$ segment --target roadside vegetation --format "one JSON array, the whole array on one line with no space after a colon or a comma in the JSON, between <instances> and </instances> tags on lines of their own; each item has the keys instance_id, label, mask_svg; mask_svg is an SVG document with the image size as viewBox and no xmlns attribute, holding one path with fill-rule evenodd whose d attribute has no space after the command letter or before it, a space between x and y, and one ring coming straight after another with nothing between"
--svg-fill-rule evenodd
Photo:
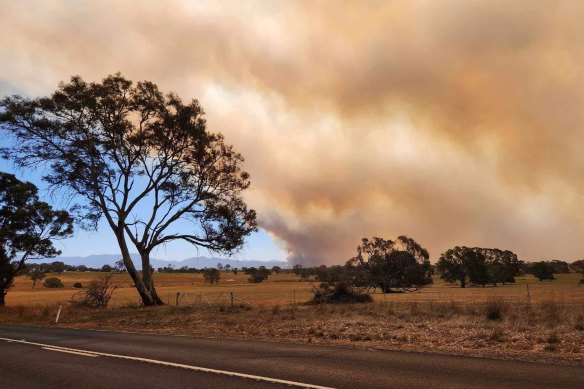
<instances>
[{"instance_id":1,"label":"roadside vegetation","mask_svg":"<svg viewBox=\"0 0 584 389\"><path fill-rule=\"evenodd\" d=\"M490 300L459 301L381 302L370 304L279 305L250 307L243 304L231 307L227 304L212 306L201 304L193 306L169 306L154 308L130 306L104 310L99 310L70 307L64 310L59 325L83 328L115 329L179 335L208 336L343 345L380 349L394 349L561 363L582 365L584 338L584 305L577 303L543 300L533 303L508 303L503 298ZM15 322L54 325L56 305L37 305L28 307L20 306L8 307L0 313L0 322Z\"/></svg>"}]
</instances>

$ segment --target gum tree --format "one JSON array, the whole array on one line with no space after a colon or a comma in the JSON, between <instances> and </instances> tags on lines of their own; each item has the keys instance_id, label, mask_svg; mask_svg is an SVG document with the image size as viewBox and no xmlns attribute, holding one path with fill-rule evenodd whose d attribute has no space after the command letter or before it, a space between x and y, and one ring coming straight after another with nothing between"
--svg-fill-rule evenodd
<instances>
[{"instance_id":1,"label":"gum tree","mask_svg":"<svg viewBox=\"0 0 584 389\"><path fill-rule=\"evenodd\" d=\"M24 271L26 262L34 259L55 257L61 253L53 247L52 240L65 238L71 235L73 231L72 224L73 220L66 211L54 210L46 203L39 200L36 186L31 183L19 181L13 174L0 172L0 306L5 306L5 296L12 285L15 276Z\"/></svg>"},{"instance_id":2,"label":"gum tree","mask_svg":"<svg viewBox=\"0 0 584 389\"><path fill-rule=\"evenodd\" d=\"M362 243L357 247L357 255L349 260L346 265L352 276L354 284L358 287L369 289L381 289L384 293L401 292L420 289L427 285L432 283L432 269L430 264L428 251L413 239L406 236L399 236L396 241L375 237L370 240L366 238L362 239Z\"/></svg>"},{"instance_id":3,"label":"gum tree","mask_svg":"<svg viewBox=\"0 0 584 389\"><path fill-rule=\"evenodd\" d=\"M25 169L42 164L48 168L44 180L56 189L63 189L77 200L72 208L83 228L96 228L98 221L104 219L116 238L125 268L131 276L145 306L162 304L153 283L149 256L156 247L179 240L217 252L229 253L241 247L246 236L256 229L256 213L247 207L242 198L243 191L250 186L248 173L242 170L243 157L225 142L222 134L210 132L207 128L203 110L196 99L186 104L174 93L162 94L154 83L145 81L134 84L119 74L106 77L101 83L87 83L79 77L73 77L69 83L62 83L51 96L33 99L18 96L8 97L0 101L0 128L16 138L15 147L3 150L3 154ZM130 256L132 248L140 254L142 272L138 271Z\"/></svg>"}]
</instances>

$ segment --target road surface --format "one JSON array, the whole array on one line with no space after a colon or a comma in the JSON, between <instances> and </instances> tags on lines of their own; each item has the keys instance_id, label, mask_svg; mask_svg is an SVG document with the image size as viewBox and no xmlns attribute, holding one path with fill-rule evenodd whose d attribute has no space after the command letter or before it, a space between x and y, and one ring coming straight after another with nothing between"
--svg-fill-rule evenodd
<instances>
[{"instance_id":1,"label":"road surface","mask_svg":"<svg viewBox=\"0 0 584 389\"><path fill-rule=\"evenodd\" d=\"M584 389L584 368L406 352L376 351L339 347L156 335L10 325L0 325L0 388L292 388L450 388L577 388Z\"/></svg>"}]
</instances>

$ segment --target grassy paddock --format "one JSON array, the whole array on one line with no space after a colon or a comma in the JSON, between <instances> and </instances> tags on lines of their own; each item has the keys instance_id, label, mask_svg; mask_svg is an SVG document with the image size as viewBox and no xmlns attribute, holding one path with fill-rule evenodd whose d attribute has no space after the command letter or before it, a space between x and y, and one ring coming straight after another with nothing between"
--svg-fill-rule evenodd
<instances>
[{"instance_id":1,"label":"grassy paddock","mask_svg":"<svg viewBox=\"0 0 584 389\"><path fill-rule=\"evenodd\" d=\"M169 334L195 335L341 345L381 349L394 349L467 355L580 365L584 365L584 305L552 300L543 300L531 303L510 303L499 297L490 297L486 301L464 302L453 301L445 302L430 300L421 302L395 301L379 304L298 305L248 306L205 306L122 307L111 309L85 309L65 306L58 326L113 329ZM42 325L54 325L57 304L10 306L0 310L0 322L32 323Z\"/></svg>"},{"instance_id":2,"label":"grassy paddock","mask_svg":"<svg viewBox=\"0 0 584 389\"><path fill-rule=\"evenodd\" d=\"M310 300L312 282L303 282L294 275L272 275L266 283L250 284L244 274L223 273L219 285L205 284L201 274L155 274L158 293L168 302L174 304L177 291L191 291L191 302L198 293L203 293L213 305L202 303L164 306L144 308L137 305L138 296L127 274L114 275L121 287L116 291L111 309L84 309L65 304L78 290L71 287L76 281L85 285L104 274L96 273L65 273L59 276L66 286L62 289L31 288L32 281L20 276L7 296L7 306L0 310L0 322L53 325L59 305L64 307L58 326L113 329L171 334L196 335L357 346L369 348L420 351L569 364L584 366L584 287L577 286L580 276L576 274L558 275L556 281L540 282L530 276L518 278L516 284L495 287L459 288L436 279L435 284L416 293L375 295L375 304L323 305L291 304L295 297L297 304ZM254 305L243 304L237 299L233 307L223 293L230 293Z\"/></svg>"},{"instance_id":3,"label":"grassy paddock","mask_svg":"<svg viewBox=\"0 0 584 389\"><path fill-rule=\"evenodd\" d=\"M271 275L266 283L252 284L247 282L248 275L240 273L236 275L232 273L221 273L221 282L217 285L209 285L204 282L202 274L181 274L155 273L154 278L160 296L166 303L175 304L177 292L191 292L190 301L194 300L200 292L211 302L223 303L228 302L223 293L233 292L236 297L257 306L279 306L307 301L311 296L312 285L319 284L315 282L302 282L298 276L285 274ZM375 301L384 303L397 302L456 302L462 304L468 303L485 302L490 298L497 297L509 302L522 303L537 303L543 301L554 301L564 304L584 304L584 287L578 287L579 274L559 274L556 281L547 281L541 282L529 275L517 278L516 284L483 287L461 288L454 285L446 284L436 277L434 284L417 292L401 294L374 294ZM101 277L104 273L88 272L69 272L61 274L47 274L47 277L59 277L63 282L66 288L58 289L48 289L43 287L40 281L33 290L31 280L23 276L17 278L14 286L6 297L7 306L23 305L28 306L41 304L63 304L71 300L72 296L80 290L72 287L75 282L79 282L86 286L91 280ZM139 297L128 274L115 274L114 278L120 286L114 295L111 305L117 307L138 302ZM185 299L182 303L188 303L190 299Z\"/></svg>"}]
</instances>

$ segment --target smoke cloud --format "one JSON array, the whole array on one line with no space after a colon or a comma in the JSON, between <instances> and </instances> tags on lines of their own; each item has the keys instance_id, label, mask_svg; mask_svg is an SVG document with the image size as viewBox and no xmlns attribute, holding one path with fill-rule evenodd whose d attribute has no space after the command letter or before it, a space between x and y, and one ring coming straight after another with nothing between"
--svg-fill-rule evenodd
<instances>
[{"instance_id":1,"label":"smoke cloud","mask_svg":"<svg viewBox=\"0 0 584 389\"><path fill-rule=\"evenodd\" d=\"M175 90L186 99L198 98L206 109L210 128L222 132L243 154L254 185L247 200L258 212L259 224L289 250L289 260L302 264L342 263L352 256L361 237L409 235L428 248L434 260L449 247L462 244L511 249L523 259L557 258L576 259L582 257L579 239L584 233L584 135L583 84L584 42L584 3L580 1L428 1L210 2L204 1L38 2L33 13L25 3L0 0L2 19L0 26L0 94L24 91L30 95L45 94L75 73L94 81L119 70L131 79L150 79L166 90Z\"/></svg>"}]
</instances>

